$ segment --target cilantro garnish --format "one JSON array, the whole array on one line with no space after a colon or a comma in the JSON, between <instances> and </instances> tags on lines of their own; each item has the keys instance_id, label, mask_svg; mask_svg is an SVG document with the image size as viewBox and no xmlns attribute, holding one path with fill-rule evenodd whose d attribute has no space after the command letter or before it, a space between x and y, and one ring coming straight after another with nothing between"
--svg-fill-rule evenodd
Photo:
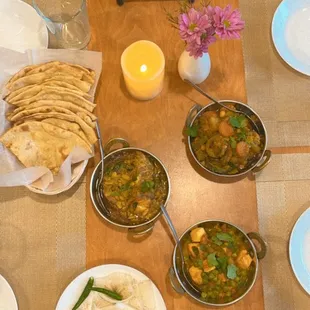
<instances>
[{"instance_id":1,"label":"cilantro garnish","mask_svg":"<svg viewBox=\"0 0 310 310\"><path fill-rule=\"evenodd\" d=\"M145 193L146 192L151 191L154 187L155 183L152 181L144 181L141 185L141 191Z\"/></svg>"},{"instance_id":2,"label":"cilantro garnish","mask_svg":"<svg viewBox=\"0 0 310 310\"><path fill-rule=\"evenodd\" d=\"M207 258L208 264L210 267L214 266L218 266L218 262L216 258L215 253L212 253L208 255Z\"/></svg>"},{"instance_id":3,"label":"cilantro garnish","mask_svg":"<svg viewBox=\"0 0 310 310\"><path fill-rule=\"evenodd\" d=\"M232 126L236 128L242 128L246 126L247 124L247 120L245 116L243 115L237 115L239 116L234 116L230 117L229 121Z\"/></svg>"},{"instance_id":4,"label":"cilantro garnish","mask_svg":"<svg viewBox=\"0 0 310 310\"><path fill-rule=\"evenodd\" d=\"M212 236L211 240L214 241L212 242L219 246L221 246L223 242L219 240L216 236Z\"/></svg>"},{"instance_id":5,"label":"cilantro garnish","mask_svg":"<svg viewBox=\"0 0 310 310\"><path fill-rule=\"evenodd\" d=\"M234 264L230 264L229 266L228 264L227 271L227 277L230 279L235 279L237 276L237 268Z\"/></svg>"},{"instance_id":6,"label":"cilantro garnish","mask_svg":"<svg viewBox=\"0 0 310 310\"><path fill-rule=\"evenodd\" d=\"M233 239L231 235L227 233L217 233L216 236L219 240L229 242L229 241L233 241Z\"/></svg>"}]
</instances>

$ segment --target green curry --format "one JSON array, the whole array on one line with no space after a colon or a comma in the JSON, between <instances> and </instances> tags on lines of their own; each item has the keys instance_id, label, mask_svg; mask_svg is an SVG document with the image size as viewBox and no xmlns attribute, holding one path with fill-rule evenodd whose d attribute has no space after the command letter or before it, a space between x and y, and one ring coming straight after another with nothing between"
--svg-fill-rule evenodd
<instances>
[{"instance_id":1,"label":"green curry","mask_svg":"<svg viewBox=\"0 0 310 310\"><path fill-rule=\"evenodd\" d=\"M195 120L192 127L188 129L188 133L191 137L191 143L193 151L198 161L205 167L214 172L221 174L237 174L247 169L252 163L260 158L264 148L264 138L257 133L253 128L249 120L243 115L222 108L216 111L207 111ZM232 104L228 107L235 109Z\"/></svg>"},{"instance_id":2,"label":"green curry","mask_svg":"<svg viewBox=\"0 0 310 310\"><path fill-rule=\"evenodd\" d=\"M192 230L185 238L183 245L183 251L187 270L193 283L201 292L201 298L211 303L227 303L235 299L244 294L253 281L256 268L256 264L253 251L249 242L241 232L231 225L211 222L202 225Z\"/></svg>"},{"instance_id":3,"label":"green curry","mask_svg":"<svg viewBox=\"0 0 310 310\"><path fill-rule=\"evenodd\" d=\"M165 203L168 191L168 186L167 177L161 165L151 157L139 151L130 151L119 157L114 158L111 162L107 163L104 172L104 192L106 197L109 201L111 206L110 210L112 219L120 223L127 225L135 225L143 223L155 217L160 210L160 205Z\"/></svg>"}]
</instances>

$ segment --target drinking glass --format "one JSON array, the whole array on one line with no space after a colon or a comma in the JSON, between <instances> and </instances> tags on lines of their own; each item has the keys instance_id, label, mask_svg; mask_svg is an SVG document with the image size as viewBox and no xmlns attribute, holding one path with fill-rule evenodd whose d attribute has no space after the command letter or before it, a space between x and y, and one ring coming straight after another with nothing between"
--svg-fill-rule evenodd
<instances>
[{"instance_id":1,"label":"drinking glass","mask_svg":"<svg viewBox=\"0 0 310 310\"><path fill-rule=\"evenodd\" d=\"M88 17L86 0L33 0L33 5L37 12L44 20L49 31L50 39L50 47L55 48L82 49L86 47L90 39L90 30Z\"/></svg>"}]
</instances>

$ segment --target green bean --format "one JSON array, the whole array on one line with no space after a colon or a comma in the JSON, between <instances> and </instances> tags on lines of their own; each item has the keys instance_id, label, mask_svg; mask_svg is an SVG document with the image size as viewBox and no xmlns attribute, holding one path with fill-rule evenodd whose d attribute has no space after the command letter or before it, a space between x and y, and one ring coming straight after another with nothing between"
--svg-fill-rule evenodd
<instances>
[{"instance_id":1,"label":"green bean","mask_svg":"<svg viewBox=\"0 0 310 310\"><path fill-rule=\"evenodd\" d=\"M83 303L90 293L94 282L94 278L92 277L90 277L80 297L77 302L72 309L73 310L75 310L79 308L82 303Z\"/></svg>"},{"instance_id":2,"label":"green bean","mask_svg":"<svg viewBox=\"0 0 310 310\"><path fill-rule=\"evenodd\" d=\"M96 287L94 287L90 290L102 293L116 300L122 301L121 300L123 299L121 295L113 291L111 291L107 289Z\"/></svg>"}]
</instances>

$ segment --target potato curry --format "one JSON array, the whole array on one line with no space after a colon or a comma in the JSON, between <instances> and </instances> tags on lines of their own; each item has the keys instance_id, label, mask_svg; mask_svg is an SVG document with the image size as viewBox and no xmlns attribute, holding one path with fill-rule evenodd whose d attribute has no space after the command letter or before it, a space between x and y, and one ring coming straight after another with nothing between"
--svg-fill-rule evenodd
<instances>
[{"instance_id":1,"label":"potato curry","mask_svg":"<svg viewBox=\"0 0 310 310\"><path fill-rule=\"evenodd\" d=\"M198 161L205 167L214 172L221 174L228 174L230 175L237 174L248 168L252 163L260 158L264 148L264 138L253 129L251 123L244 115L222 108L216 111L207 111L195 120L192 127L188 129L188 133L191 137L191 143L193 151ZM234 105L229 105L230 108L235 109Z\"/></svg>"},{"instance_id":2,"label":"potato curry","mask_svg":"<svg viewBox=\"0 0 310 310\"><path fill-rule=\"evenodd\" d=\"M127 151L119 157L116 157L110 162L106 164L104 175L104 192L111 205L110 211L112 219L122 224L129 225L137 225L148 221L155 217L160 210L160 205L165 203L168 193L168 182L166 174L160 164L150 156L140 151Z\"/></svg>"},{"instance_id":3,"label":"potato curry","mask_svg":"<svg viewBox=\"0 0 310 310\"><path fill-rule=\"evenodd\" d=\"M193 283L201 292L201 298L211 303L226 303L236 299L244 293L252 283L255 274L256 266L255 257L250 243L241 232L231 225L211 222L203 224L199 227L192 229L190 233L185 237L183 245L183 251L185 259L186 268Z\"/></svg>"}]
</instances>

